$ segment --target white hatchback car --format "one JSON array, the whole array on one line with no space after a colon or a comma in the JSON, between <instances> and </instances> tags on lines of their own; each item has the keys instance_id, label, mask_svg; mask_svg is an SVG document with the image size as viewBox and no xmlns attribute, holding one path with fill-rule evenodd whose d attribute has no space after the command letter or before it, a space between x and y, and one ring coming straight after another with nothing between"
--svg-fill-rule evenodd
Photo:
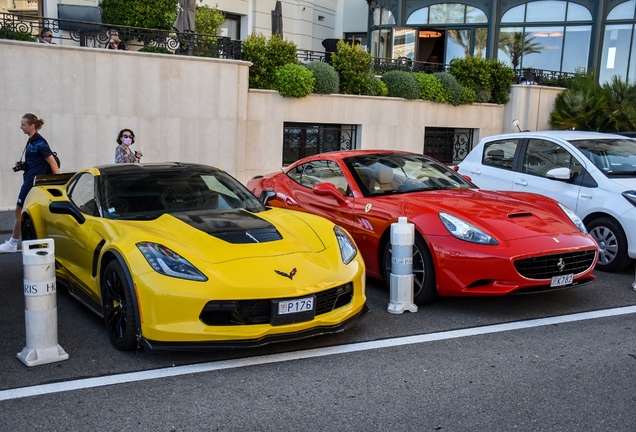
<instances>
[{"instance_id":1,"label":"white hatchback car","mask_svg":"<svg viewBox=\"0 0 636 432\"><path fill-rule=\"evenodd\" d=\"M599 245L599 256L596 268L605 271L617 271L627 267L636 256L636 140L619 135L593 132L565 131L543 131L489 136L481 141L458 166L458 172L468 177L481 189L523 191L541 194L557 200L576 212Z\"/></svg>"}]
</instances>

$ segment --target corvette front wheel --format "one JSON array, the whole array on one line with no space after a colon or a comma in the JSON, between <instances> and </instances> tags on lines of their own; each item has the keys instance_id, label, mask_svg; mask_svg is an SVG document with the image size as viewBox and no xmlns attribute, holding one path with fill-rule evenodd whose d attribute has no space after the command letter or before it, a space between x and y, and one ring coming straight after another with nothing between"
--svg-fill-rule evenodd
<instances>
[{"instance_id":1,"label":"corvette front wheel","mask_svg":"<svg viewBox=\"0 0 636 432\"><path fill-rule=\"evenodd\" d=\"M421 305L435 301L438 296L436 285L435 271L432 256L424 240L416 232L413 248L413 260L412 269L414 277L413 298L414 303ZM385 246L384 256L383 277L388 288L390 289L391 261L392 254L391 251L391 244L390 242Z\"/></svg>"},{"instance_id":2,"label":"corvette front wheel","mask_svg":"<svg viewBox=\"0 0 636 432\"><path fill-rule=\"evenodd\" d=\"M22 236L22 240L33 240L37 239L37 235L32 221L30 218L26 218L22 223L21 230Z\"/></svg>"},{"instance_id":3,"label":"corvette front wheel","mask_svg":"<svg viewBox=\"0 0 636 432\"><path fill-rule=\"evenodd\" d=\"M113 345L118 349L124 351L134 349L137 345L137 338L136 331L137 327L136 316L132 300L131 289L125 274L121 266L118 261L111 261L107 266L104 272L101 285L102 295L103 313L107 332Z\"/></svg>"}]
</instances>

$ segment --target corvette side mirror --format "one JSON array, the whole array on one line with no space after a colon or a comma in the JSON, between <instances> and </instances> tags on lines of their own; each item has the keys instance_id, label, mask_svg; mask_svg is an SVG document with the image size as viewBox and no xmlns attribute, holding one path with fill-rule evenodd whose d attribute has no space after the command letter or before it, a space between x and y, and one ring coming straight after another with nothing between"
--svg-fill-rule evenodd
<instances>
[{"instance_id":1,"label":"corvette side mirror","mask_svg":"<svg viewBox=\"0 0 636 432\"><path fill-rule=\"evenodd\" d=\"M570 171L570 169L566 167L560 167L558 168L554 168L550 170L546 173L546 177L561 180L570 180L571 176Z\"/></svg>"},{"instance_id":2,"label":"corvette side mirror","mask_svg":"<svg viewBox=\"0 0 636 432\"><path fill-rule=\"evenodd\" d=\"M273 198L276 197L276 192L275 192L271 190L263 190L260 195L259 199L260 201L263 205L267 205L268 201Z\"/></svg>"},{"instance_id":3,"label":"corvette side mirror","mask_svg":"<svg viewBox=\"0 0 636 432\"><path fill-rule=\"evenodd\" d=\"M346 200L342 193L331 183L317 183L313 188L314 193L320 196L330 196L336 199L340 203L346 202Z\"/></svg>"},{"instance_id":4,"label":"corvette side mirror","mask_svg":"<svg viewBox=\"0 0 636 432\"><path fill-rule=\"evenodd\" d=\"M54 214L64 214L72 216L79 224L83 224L85 222L85 218L78 208L72 203L68 201L52 201L49 206L49 211Z\"/></svg>"}]
</instances>

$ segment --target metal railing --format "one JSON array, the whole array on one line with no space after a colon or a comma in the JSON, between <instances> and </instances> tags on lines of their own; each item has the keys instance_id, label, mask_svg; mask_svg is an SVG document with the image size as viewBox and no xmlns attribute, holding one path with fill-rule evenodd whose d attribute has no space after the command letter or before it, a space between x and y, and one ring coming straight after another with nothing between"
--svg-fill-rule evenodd
<instances>
[{"instance_id":1,"label":"metal railing","mask_svg":"<svg viewBox=\"0 0 636 432\"><path fill-rule=\"evenodd\" d=\"M124 45L126 50L137 50L161 52L171 54L220 58L241 60L243 42L224 37L186 32L182 33L173 30L150 29L62 19L42 18L30 15L24 15L0 13L0 38L22 40L39 41L42 29L48 29L52 31L54 43L67 40L72 41L82 46L105 48L112 36L116 35Z\"/></svg>"}]
</instances>

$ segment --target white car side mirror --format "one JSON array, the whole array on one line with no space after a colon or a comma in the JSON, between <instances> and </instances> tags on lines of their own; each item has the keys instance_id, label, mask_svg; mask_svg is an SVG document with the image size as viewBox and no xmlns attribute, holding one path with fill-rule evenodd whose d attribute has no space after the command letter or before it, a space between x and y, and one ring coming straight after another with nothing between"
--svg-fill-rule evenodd
<instances>
[{"instance_id":1,"label":"white car side mirror","mask_svg":"<svg viewBox=\"0 0 636 432\"><path fill-rule=\"evenodd\" d=\"M571 176L570 175L570 169L565 167L560 167L558 168L554 168L548 171L546 174L547 177L562 180L569 180Z\"/></svg>"}]
</instances>

